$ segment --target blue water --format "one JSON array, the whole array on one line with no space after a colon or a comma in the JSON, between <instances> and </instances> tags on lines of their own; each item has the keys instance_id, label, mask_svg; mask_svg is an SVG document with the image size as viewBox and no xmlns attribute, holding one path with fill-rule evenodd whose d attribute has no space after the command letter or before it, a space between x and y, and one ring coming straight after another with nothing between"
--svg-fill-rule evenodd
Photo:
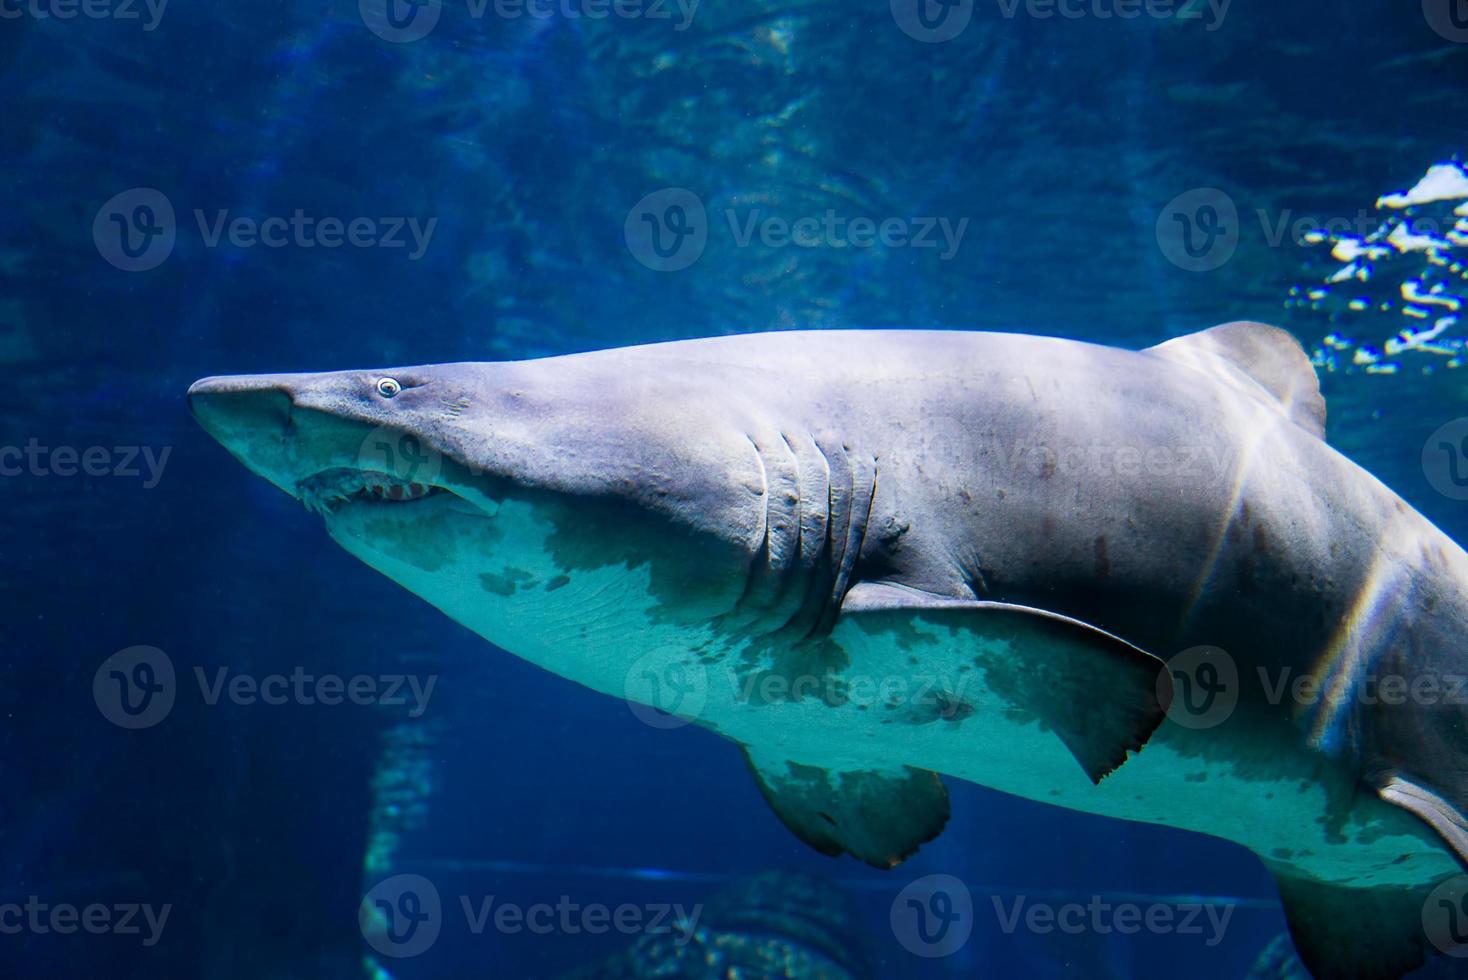
<instances>
[{"instance_id":1,"label":"blue water","mask_svg":"<svg viewBox=\"0 0 1468 980\"><path fill-rule=\"evenodd\" d=\"M761 870L812 874L841 889L853 907L845 935L871 977L1242 977L1284 926L1273 885L1256 859L1232 845L1158 828L1086 818L955 783L948 832L890 874L811 853L771 815L733 746L698 729L658 730L628 709L495 650L330 544L315 517L235 463L189 419L182 392L201 375L536 356L704 334L791 327L930 326L1017 329L1135 347L1233 318L1277 321L1314 349L1335 331L1379 349L1402 328L1401 312L1298 301L1322 276L1318 249L1267 234L1280 215L1350 216L1468 152L1468 34L1415 5L1238 2L1194 19L1102 17L1108 3L1074 5L1076 19L997 2L959 5L967 25L949 40L918 40L880 0L703 2L690 17L571 16L586 4L556 4L548 16L475 15L463 0L383 12L381 1L124 4L0 1L0 362L5 368L4 443L41 459L2 479L0 902L73 906L170 908L158 933L34 927L0 933L0 975L23 977L542 977L589 965L640 940L637 931L473 929L458 900L617 906L694 905ZM1323 370L1333 440L1461 541L1468 537L1463 505L1433 490L1419 460L1426 435L1463 412L1464 384L1447 357L1409 352L1397 374ZM993 909L1017 896L1044 902L1220 903L1235 910L1224 936L1006 933ZM235 674L436 677L429 707L209 702L195 680ZM412 958L377 955L358 925L364 890L398 871L429 877L444 902L440 939ZM127 731L100 711L93 678L110 655L141 644L161 650L178 673L175 705L156 725ZM958 876L975 897L972 937L945 956L914 956L890 921L901 888L929 873ZM905 221L909 245L740 238L748 222L822 216ZM704 207L706 240L684 268L666 271L633 230L647 196L664 247L680 242L666 190L683 187ZM1170 203L1203 188L1236 206L1231 232L1194 204L1173 223ZM929 217L964 229L952 251L909 243ZM89 476L55 450L99 451ZM1230 257L1208 270L1209 249L1221 233Z\"/></svg>"}]
</instances>

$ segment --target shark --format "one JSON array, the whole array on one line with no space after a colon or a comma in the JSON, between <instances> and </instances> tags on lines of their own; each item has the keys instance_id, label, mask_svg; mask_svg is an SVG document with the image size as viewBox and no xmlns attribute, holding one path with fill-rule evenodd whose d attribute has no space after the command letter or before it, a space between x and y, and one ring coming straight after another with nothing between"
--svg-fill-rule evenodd
<instances>
[{"instance_id":1,"label":"shark","mask_svg":"<svg viewBox=\"0 0 1468 980\"><path fill-rule=\"evenodd\" d=\"M579 684L712 731L737 744L776 817L814 849L892 869L941 832L950 817L945 777L1088 814L1166 825L1233 841L1254 852L1273 875L1301 959L1319 977L1395 978L1468 942L1468 718L1462 638L1468 628L1468 554L1390 489L1326 443L1324 401L1309 357L1285 330L1236 321L1137 351L1023 333L903 330L788 331L713 337L518 361L204 378L187 393L196 420L249 469L302 502L344 549L498 647Z\"/></svg>"}]
</instances>

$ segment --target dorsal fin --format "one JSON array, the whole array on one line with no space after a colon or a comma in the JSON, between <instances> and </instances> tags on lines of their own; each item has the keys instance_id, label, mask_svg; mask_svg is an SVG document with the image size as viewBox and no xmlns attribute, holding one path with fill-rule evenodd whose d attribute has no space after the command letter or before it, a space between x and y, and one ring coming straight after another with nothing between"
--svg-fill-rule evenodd
<instances>
[{"instance_id":1,"label":"dorsal fin","mask_svg":"<svg viewBox=\"0 0 1468 980\"><path fill-rule=\"evenodd\" d=\"M1174 339L1150 348L1146 352L1183 364L1235 385L1251 382L1281 408L1285 415L1301 427L1323 439L1325 432L1326 408L1315 370L1299 342L1285 330L1258 322L1237 321Z\"/></svg>"}]
</instances>

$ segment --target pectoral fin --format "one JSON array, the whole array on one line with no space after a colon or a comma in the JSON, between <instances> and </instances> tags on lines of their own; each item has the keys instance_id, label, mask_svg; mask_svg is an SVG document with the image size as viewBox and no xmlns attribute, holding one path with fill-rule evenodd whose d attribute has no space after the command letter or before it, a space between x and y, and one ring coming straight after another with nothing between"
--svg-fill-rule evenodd
<instances>
[{"instance_id":1,"label":"pectoral fin","mask_svg":"<svg viewBox=\"0 0 1468 980\"><path fill-rule=\"evenodd\" d=\"M766 800L785 826L813 848L832 857L846 852L870 865L885 870L896 866L941 832L949 817L949 803L946 789L937 773L900 766L889 770L837 771L762 756L748 747L745 755Z\"/></svg>"},{"instance_id":2,"label":"pectoral fin","mask_svg":"<svg viewBox=\"0 0 1468 980\"><path fill-rule=\"evenodd\" d=\"M894 584L860 583L846 597L832 639L846 649L860 649L873 636L886 633L897 643L937 642L948 649L928 653L982 663L989 690L1012 710L1026 713L1057 734L1094 783L1124 764L1130 752L1139 751L1165 717L1173 687L1161 660L1104 631L1068 617L1033 608L993 602L948 599ZM919 626L925 627L926 638L913 638Z\"/></svg>"},{"instance_id":3,"label":"pectoral fin","mask_svg":"<svg viewBox=\"0 0 1468 980\"><path fill-rule=\"evenodd\" d=\"M1383 799L1416 815L1435 830L1464 866L1468 868L1468 822L1455 806L1443 797L1420 785L1399 775L1388 778L1378 793Z\"/></svg>"},{"instance_id":4,"label":"pectoral fin","mask_svg":"<svg viewBox=\"0 0 1468 980\"><path fill-rule=\"evenodd\" d=\"M1351 888L1280 875L1275 875L1292 938L1301 960L1315 977L1345 980L1396 980L1425 963L1429 947L1423 929L1425 891L1418 889L1384 887L1370 888Z\"/></svg>"}]
</instances>

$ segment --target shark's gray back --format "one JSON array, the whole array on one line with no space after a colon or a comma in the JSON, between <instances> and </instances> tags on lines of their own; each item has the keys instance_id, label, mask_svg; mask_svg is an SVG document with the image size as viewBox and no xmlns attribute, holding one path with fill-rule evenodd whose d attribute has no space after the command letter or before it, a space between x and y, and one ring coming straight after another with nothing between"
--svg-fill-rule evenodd
<instances>
[{"instance_id":1,"label":"shark's gray back","mask_svg":"<svg viewBox=\"0 0 1468 980\"><path fill-rule=\"evenodd\" d=\"M1420 514L1322 439L1320 410L1305 396L1296 404L1278 402L1279 378L1308 365L1288 339L1300 363L1261 365L1264 381L1184 345L1135 352L1030 335L925 331L825 331L757 334L630 348L519 364L527 385L577 391L590 412L638 416L644 429L666 425L693 455L717 454L743 490L770 479L771 459L807 436L847 458L875 461L874 489L851 581L880 579L947 596L996 600L1044 608L1094 624L1162 657L1202 644L1228 650L1246 679L1313 676L1327 694L1306 705L1284 705L1318 745L1369 770L1422 769L1423 763L1403 755L1464 758L1460 725L1441 725L1441 713L1462 714L1462 706L1412 706L1385 712L1346 694L1354 685L1388 670L1406 677L1468 673L1457 639L1468 618L1468 556ZM744 513L748 496L724 485L701 487L709 514ZM756 552L769 535L756 532L744 545ZM1262 697L1265 686L1253 682L1243 694Z\"/></svg>"},{"instance_id":2,"label":"shark's gray back","mask_svg":"<svg viewBox=\"0 0 1468 980\"><path fill-rule=\"evenodd\" d=\"M1336 640L1342 617L1383 575L1457 603L1468 556L1382 484L1289 417L1268 395L1163 356L1027 335L915 331L831 331L758 334L639 347L521 363L526 383L579 392L591 412L659 418L678 431L677 444L722 445L737 461L743 483L756 482L750 438L761 431L839 439L851 452L875 457L878 481L861 561L890 580L945 595L1032 602L1093 622L1157 651L1200 643L1238 647L1237 656L1308 666ZM597 466L619 465L607 456L644 449L614 446L595 454ZM708 494L715 509L726 509L723 487ZM1254 652L1260 632L1271 634L1270 651ZM1254 611L1247 623L1236 614L1241 599Z\"/></svg>"}]
</instances>

